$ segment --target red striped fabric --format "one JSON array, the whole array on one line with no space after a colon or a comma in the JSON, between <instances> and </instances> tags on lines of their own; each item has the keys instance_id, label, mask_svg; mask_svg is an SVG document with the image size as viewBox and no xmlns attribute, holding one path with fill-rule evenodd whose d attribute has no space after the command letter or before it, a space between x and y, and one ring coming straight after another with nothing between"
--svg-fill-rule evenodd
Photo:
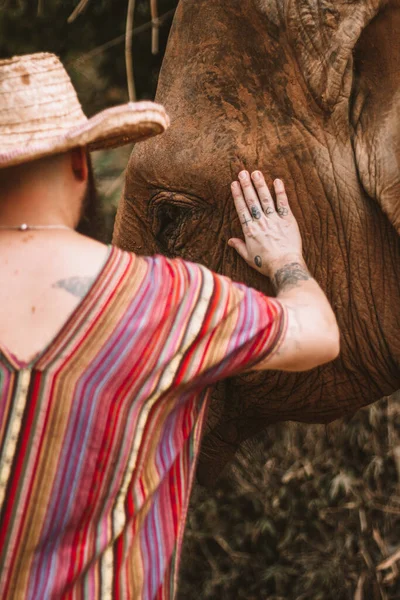
<instances>
[{"instance_id":1,"label":"red striped fabric","mask_svg":"<svg viewBox=\"0 0 400 600\"><path fill-rule=\"evenodd\" d=\"M94 285L50 345L30 364L22 364L3 347L0 353L0 597L4 600L70 599L75 600L169 600L174 598L186 514L209 394L209 385L247 369L276 351L285 327L284 313L280 303L195 264L159 257L141 258L114 248Z\"/></svg>"}]
</instances>

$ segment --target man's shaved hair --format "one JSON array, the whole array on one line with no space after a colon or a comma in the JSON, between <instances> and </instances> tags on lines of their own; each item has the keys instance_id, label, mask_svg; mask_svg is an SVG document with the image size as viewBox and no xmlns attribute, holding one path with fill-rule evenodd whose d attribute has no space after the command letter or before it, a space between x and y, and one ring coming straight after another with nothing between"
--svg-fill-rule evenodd
<instances>
[{"instance_id":1,"label":"man's shaved hair","mask_svg":"<svg viewBox=\"0 0 400 600\"><path fill-rule=\"evenodd\" d=\"M0 196L19 186L23 181L39 174L40 173L43 177L47 177L57 174L57 165L61 165L69 153L62 153L41 158L34 161L29 161L22 164L0 169Z\"/></svg>"},{"instance_id":2,"label":"man's shaved hair","mask_svg":"<svg viewBox=\"0 0 400 600\"><path fill-rule=\"evenodd\" d=\"M20 186L22 183L30 180L35 181L39 178L45 181L49 181L52 177L57 177L59 167L63 166L63 161L67 160L69 152L53 155L0 170L0 203L4 199L6 199L8 194ZM88 179L86 190L82 202L79 224L77 228L78 232L107 243L111 242L107 234L105 211L101 203L97 192L92 161L90 154L87 150Z\"/></svg>"}]
</instances>

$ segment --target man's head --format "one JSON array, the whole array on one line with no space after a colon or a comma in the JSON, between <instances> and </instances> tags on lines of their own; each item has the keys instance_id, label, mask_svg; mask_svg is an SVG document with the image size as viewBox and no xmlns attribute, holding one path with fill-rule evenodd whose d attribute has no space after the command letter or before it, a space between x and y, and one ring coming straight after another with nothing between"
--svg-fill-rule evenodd
<instances>
[{"instance_id":1,"label":"man's head","mask_svg":"<svg viewBox=\"0 0 400 600\"><path fill-rule=\"evenodd\" d=\"M42 208L41 212L46 206L49 214L57 213L61 216L65 217L72 226L76 227L80 221L84 210L89 198L93 196L94 184L90 155L85 148L76 148L64 153L53 155L0 170L0 214L15 209L17 204L27 215L27 211L32 214L38 207L39 202Z\"/></svg>"},{"instance_id":2,"label":"man's head","mask_svg":"<svg viewBox=\"0 0 400 600\"><path fill-rule=\"evenodd\" d=\"M170 123L163 107L152 102L131 103L107 109L89 119L84 114L71 81L63 66L56 56L46 53L39 53L0 61L0 222L7 224L15 221L37 223L39 214L43 224L53 222L57 219L76 227L82 217L82 206L94 209L95 191L89 155L89 151L120 146L129 143L138 142L163 132Z\"/></svg>"}]
</instances>

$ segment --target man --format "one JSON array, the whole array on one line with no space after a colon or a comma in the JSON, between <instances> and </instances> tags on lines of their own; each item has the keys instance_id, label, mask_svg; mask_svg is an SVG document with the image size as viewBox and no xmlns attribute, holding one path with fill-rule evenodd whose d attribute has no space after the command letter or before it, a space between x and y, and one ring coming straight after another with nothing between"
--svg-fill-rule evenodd
<instances>
[{"instance_id":1,"label":"man","mask_svg":"<svg viewBox=\"0 0 400 600\"><path fill-rule=\"evenodd\" d=\"M330 305L303 263L300 234L281 181L275 181L276 204L260 172L242 172L231 188L246 240L229 240L249 266L272 278L278 292L275 300L197 265L161 257L140 257L104 245L76 233L88 181L87 150L134 141L162 132L169 124L162 107L149 103L131 104L104 112L89 120L83 115L72 84L55 55L39 54L0 62L0 449L0 597L4 599L171 599L175 594L183 530L210 385L237 372L254 369L306 370L337 357L340 337Z\"/></svg>"}]
</instances>

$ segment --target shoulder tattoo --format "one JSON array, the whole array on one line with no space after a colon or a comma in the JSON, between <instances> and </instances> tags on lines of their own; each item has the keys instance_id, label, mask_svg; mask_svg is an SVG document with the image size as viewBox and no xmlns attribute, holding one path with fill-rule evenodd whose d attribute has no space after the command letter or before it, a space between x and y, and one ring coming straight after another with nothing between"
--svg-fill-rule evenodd
<instances>
[{"instance_id":1,"label":"shoulder tattoo","mask_svg":"<svg viewBox=\"0 0 400 600\"><path fill-rule=\"evenodd\" d=\"M312 278L310 274L304 266L299 263L293 262L294 263L289 263L276 271L273 278L273 282L276 292L278 292L290 289L296 287L299 281L311 280Z\"/></svg>"},{"instance_id":2,"label":"shoulder tattoo","mask_svg":"<svg viewBox=\"0 0 400 600\"><path fill-rule=\"evenodd\" d=\"M64 279L59 280L52 285L53 288L59 288L64 289L76 297L83 298L88 292L93 283L95 278L86 276L82 277L75 276L70 278Z\"/></svg>"}]
</instances>

